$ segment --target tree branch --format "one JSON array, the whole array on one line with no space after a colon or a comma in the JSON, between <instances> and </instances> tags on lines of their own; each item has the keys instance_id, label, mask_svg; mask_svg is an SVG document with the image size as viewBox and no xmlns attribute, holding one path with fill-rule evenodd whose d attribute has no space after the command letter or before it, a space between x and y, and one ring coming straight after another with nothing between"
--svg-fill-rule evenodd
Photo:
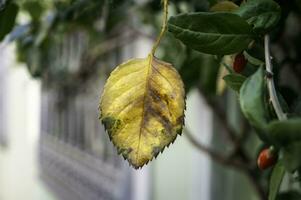
<instances>
[{"instance_id":1,"label":"tree branch","mask_svg":"<svg viewBox=\"0 0 301 200\"><path fill-rule=\"evenodd\" d=\"M265 63L267 75L267 85L271 102L273 106L279 120L286 120L287 118L286 114L283 111L280 104L275 88L273 76L273 67L271 62L270 49L269 35L265 35L264 39L265 57Z\"/></svg>"},{"instance_id":2,"label":"tree branch","mask_svg":"<svg viewBox=\"0 0 301 200\"><path fill-rule=\"evenodd\" d=\"M228 156L222 155L205 146L199 142L197 140L192 134L188 128L184 127L185 136L187 137L187 138L193 145L194 146L202 152L205 153L210 156L211 159L223 165L229 166L240 170L244 170L243 169L248 167L247 165L240 161L234 159Z\"/></svg>"},{"instance_id":3,"label":"tree branch","mask_svg":"<svg viewBox=\"0 0 301 200\"><path fill-rule=\"evenodd\" d=\"M219 121L220 121L224 128L226 132L227 136L229 140L235 143L237 139L236 134L236 133L232 127L229 124L226 119L227 119L225 113L218 104L205 94L201 86L199 86L198 89L200 93L201 93L207 104L212 110L213 112L217 117Z\"/></svg>"},{"instance_id":4,"label":"tree branch","mask_svg":"<svg viewBox=\"0 0 301 200\"><path fill-rule=\"evenodd\" d=\"M204 93L201 87L199 86L198 88L200 93L201 93L205 100L207 104L211 109L213 113L217 117L219 121L222 125L223 126L229 140L234 144L234 148L236 149L236 154L240 154L241 157L244 161L249 162L249 158L248 157L242 148L240 144L240 140L237 135L235 131L230 125L227 120L227 118L223 109L221 109L221 107L209 97L206 95Z\"/></svg>"},{"instance_id":5,"label":"tree branch","mask_svg":"<svg viewBox=\"0 0 301 200\"><path fill-rule=\"evenodd\" d=\"M266 195L264 191L260 186L254 172L254 169L251 168L246 164L241 161L236 159L231 156L225 156L218 153L205 146L199 142L197 140L192 134L186 127L184 127L184 131L187 138L192 144L194 146L199 150L204 153L210 156L211 159L216 162L226 166L234 168L238 170L245 175L251 184L261 200L265 200L266 199ZM231 154L229 155L234 155L232 154Z\"/></svg>"}]
</instances>

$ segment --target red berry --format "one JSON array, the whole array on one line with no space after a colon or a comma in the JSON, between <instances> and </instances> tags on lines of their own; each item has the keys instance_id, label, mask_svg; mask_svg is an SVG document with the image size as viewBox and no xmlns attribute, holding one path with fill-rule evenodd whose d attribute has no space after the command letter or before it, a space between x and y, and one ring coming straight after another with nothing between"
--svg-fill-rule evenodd
<instances>
[{"instance_id":1,"label":"red berry","mask_svg":"<svg viewBox=\"0 0 301 200\"><path fill-rule=\"evenodd\" d=\"M267 148L265 149L263 149L260 153L258 157L257 162L258 167L262 170L264 170L274 165L277 161L277 156L271 149Z\"/></svg>"},{"instance_id":2,"label":"red berry","mask_svg":"<svg viewBox=\"0 0 301 200\"><path fill-rule=\"evenodd\" d=\"M236 73L241 73L244 69L247 63L247 61L242 53L240 53L236 55L234 59L233 68Z\"/></svg>"}]
</instances>

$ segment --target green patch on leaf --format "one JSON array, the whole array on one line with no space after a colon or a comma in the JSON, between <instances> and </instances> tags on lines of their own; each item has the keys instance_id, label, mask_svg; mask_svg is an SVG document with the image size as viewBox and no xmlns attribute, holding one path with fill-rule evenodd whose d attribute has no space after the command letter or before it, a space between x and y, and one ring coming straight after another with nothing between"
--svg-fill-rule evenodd
<instances>
[{"instance_id":1,"label":"green patch on leaf","mask_svg":"<svg viewBox=\"0 0 301 200\"><path fill-rule=\"evenodd\" d=\"M112 136L120 126L121 125L121 121L119 120L114 119L116 118L110 117L106 117L101 120L105 128L109 133L110 138L111 138L111 134Z\"/></svg>"}]
</instances>

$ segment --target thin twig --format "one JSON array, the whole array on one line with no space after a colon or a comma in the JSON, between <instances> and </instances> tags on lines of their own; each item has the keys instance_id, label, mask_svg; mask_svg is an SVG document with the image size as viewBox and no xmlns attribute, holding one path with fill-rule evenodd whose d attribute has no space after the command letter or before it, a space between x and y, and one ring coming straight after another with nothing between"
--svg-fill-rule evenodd
<instances>
[{"instance_id":1,"label":"thin twig","mask_svg":"<svg viewBox=\"0 0 301 200\"><path fill-rule=\"evenodd\" d=\"M248 123L245 119L243 119L241 128L241 132L236 144L238 146L234 147L234 148L232 156L233 157L238 154L240 154L237 152L239 152L247 138L248 138L250 130L250 127ZM244 160L247 161L249 160Z\"/></svg>"},{"instance_id":2,"label":"thin twig","mask_svg":"<svg viewBox=\"0 0 301 200\"><path fill-rule=\"evenodd\" d=\"M265 35L264 39L265 55L265 63L267 75L267 85L271 102L273 106L279 120L286 120L287 118L286 114L283 111L280 104L275 88L273 76L273 67L271 61L270 50L270 46L269 35Z\"/></svg>"},{"instance_id":3,"label":"thin twig","mask_svg":"<svg viewBox=\"0 0 301 200\"><path fill-rule=\"evenodd\" d=\"M247 170L249 171L245 174L248 179L252 185L254 189L257 193L260 199L263 200L267 200L267 195L265 191L264 191L262 187L260 187L258 179L256 177L255 171L253 170Z\"/></svg>"},{"instance_id":4,"label":"thin twig","mask_svg":"<svg viewBox=\"0 0 301 200\"><path fill-rule=\"evenodd\" d=\"M216 115L219 121L220 121L224 128L226 132L227 136L231 142L236 143L237 140L236 133L234 130L227 121L227 118L224 111L222 109L215 101L206 95L201 86L200 87L199 85L198 90L203 97L208 106L212 109L213 113L214 114Z\"/></svg>"},{"instance_id":5,"label":"thin twig","mask_svg":"<svg viewBox=\"0 0 301 200\"><path fill-rule=\"evenodd\" d=\"M231 156L228 157L220 154L216 152L205 146L199 142L197 140L192 134L189 129L185 127L184 129L185 135L188 139L197 149L206 154L209 155L212 160L223 165L237 169L246 176L249 181L257 193L261 200L265 200L266 199L266 195L264 191L260 186L256 177L254 173L254 169L251 168L246 164L236 159ZM232 155L234 154L229 154Z\"/></svg>"},{"instance_id":6,"label":"thin twig","mask_svg":"<svg viewBox=\"0 0 301 200\"><path fill-rule=\"evenodd\" d=\"M224 111L220 106L204 93L200 85L198 88L200 93L201 93L205 100L205 101L207 104L211 109L218 119L221 124L224 128L226 134L230 141L234 144L234 148L236 149L236 154L239 154L244 161L249 162L249 158L248 157L242 148L240 144L240 142L235 130L231 127L227 120L227 118Z\"/></svg>"},{"instance_id":7,"label":"thin twig","mask_svg":"<svg viewBox=\"0 0 301 200\"><path fill-rule=\"evenodd\" d=\"M245 170L243 169L248 168L248 166L238 160L236 160L228 156L222 155L205 146L199 142L197 140L192 134L189 129L185 127L184 129L185 135L188 139L196 148L210 156L213 160L223 165L229 166L240 170Z\"/></svg>"}]
</instances>

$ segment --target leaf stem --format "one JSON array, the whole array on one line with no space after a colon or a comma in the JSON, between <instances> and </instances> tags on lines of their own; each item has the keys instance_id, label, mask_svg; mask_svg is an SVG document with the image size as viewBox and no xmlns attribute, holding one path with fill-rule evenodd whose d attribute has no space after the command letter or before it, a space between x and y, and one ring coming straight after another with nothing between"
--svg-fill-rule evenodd
<instances>
[{"instance_id":1,"label":"leaf stem","mask_svg":"<svg viewBox=\"0 0 301 200\"><path fill-rule=\"evenodd\" d=\"M168 13L168 0L163 0L164 8L163 19L163 23L161 29L161 31L156 41L153 46L152 51L151 49L151 54L154 55L156 50L159 45L161 40L167 29L167 25Z\"/></svg>"},{"instance_id":2,"label":"leaf stem","mask_svg":"<svg viewBox=\"0 0 301 200\"><path fill-rule=\"evenodd\" d=\"M286 114L284 113L282 109L276 92L275 87L273 76L273 67L271 62L270 49L270 41L269 36L267 33L264 38L265 57L265 63L267 75L267 85L269 93L270 99L271 101L277 116L279 120L286 120L287 118Z\"/></svg>"}]
</instances>

